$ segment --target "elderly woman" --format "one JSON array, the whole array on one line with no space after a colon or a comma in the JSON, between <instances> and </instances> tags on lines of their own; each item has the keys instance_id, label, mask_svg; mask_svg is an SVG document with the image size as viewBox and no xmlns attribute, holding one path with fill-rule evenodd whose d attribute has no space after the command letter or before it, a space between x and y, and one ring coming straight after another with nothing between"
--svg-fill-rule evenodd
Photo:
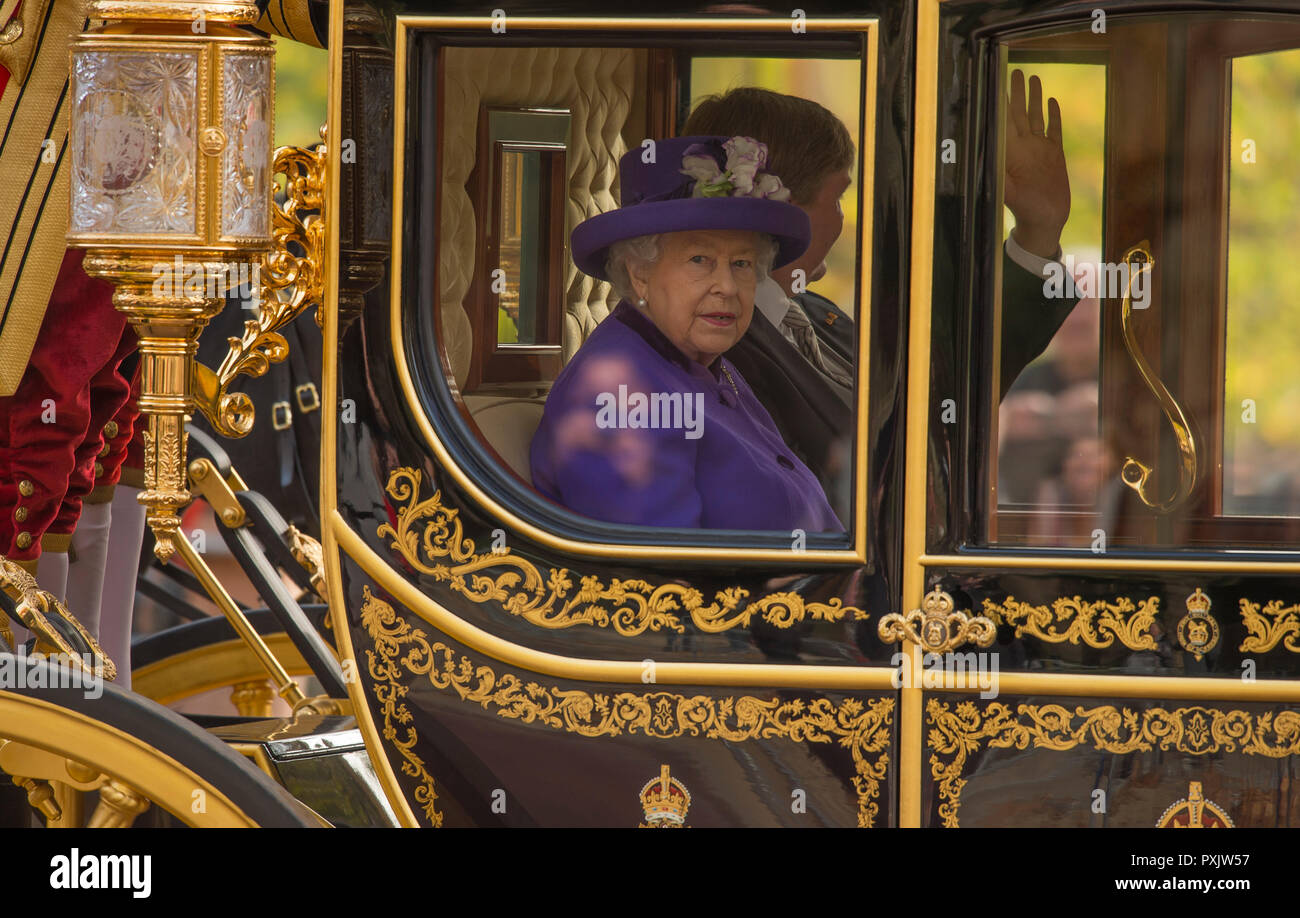
<instances>
[{"instance_id":1,"label":"elderly woman","mask_svg":"<svg viewBox=\"0 0 1300 918\"><path fill-rule=\"evenodd\" d=\"M691 137L659 141L626 154L620 162L621 208L586 220L572 234L573 260L586 274L610 281L621 300L557 377L531 448L532 477L536 489L579 514L611 522L653 526L754 530L843 531L816 478L793 454L739 372L722 356L744 335L753 315L756 286L770 270L799 258L809 244L810 224L804 212L791 204L778 178L763 170L767 148L749 138Z\"/></svg>"}]
</instances>

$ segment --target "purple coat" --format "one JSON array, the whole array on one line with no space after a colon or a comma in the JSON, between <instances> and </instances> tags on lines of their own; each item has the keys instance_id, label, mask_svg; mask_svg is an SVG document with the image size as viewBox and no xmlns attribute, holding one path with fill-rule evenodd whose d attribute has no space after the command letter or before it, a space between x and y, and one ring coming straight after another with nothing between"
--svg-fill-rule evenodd
<instances>
[{"instance_id":1,"label":"purple coat","mask_svg":"<svg viewBox=\"0 0 1300 918\"><path fill-rule=\"evenodd\" d=\"M715 529L843 532L815 476L787 447L771 419L738 371L721 357L708 369L685 357L647 317L624 301L598 326L555 381L529 452L534 485L540 492L577 513L600 520L634 525Z\"/></svg>"}]
</instances>

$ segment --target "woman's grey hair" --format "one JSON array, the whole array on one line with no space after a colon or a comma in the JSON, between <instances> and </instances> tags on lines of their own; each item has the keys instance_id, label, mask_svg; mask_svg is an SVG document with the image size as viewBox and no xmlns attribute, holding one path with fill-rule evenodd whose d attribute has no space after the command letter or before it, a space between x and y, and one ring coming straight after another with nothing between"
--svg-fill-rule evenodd
<instances>
[{"instance_id":1,"label":"woman's grey hair","mask_svg":"<svg viewBox=\"0 0 1300 918\"><path fill-rule=\"evenodd\" d=\"M629 274L629 262L635 261L653 265L661 255L659 242L662 234L653 234L617 241L609 247L606 264L606 271L618 299L625 299L634 304L638 299ZM767 245L760 245L757 260L757 278L760 282L768 276L778 251L778 244L770 235L760 232L760 238Z\"/></svg>"}]
</instances>

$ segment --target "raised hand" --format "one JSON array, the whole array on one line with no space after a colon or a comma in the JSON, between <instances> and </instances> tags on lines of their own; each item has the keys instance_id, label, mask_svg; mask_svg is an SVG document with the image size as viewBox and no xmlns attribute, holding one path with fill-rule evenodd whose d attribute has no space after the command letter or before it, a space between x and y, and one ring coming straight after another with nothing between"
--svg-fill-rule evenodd
<instances>
[{"instance_id":1,"label":"raised hand","mask_svg":"<svg viewBox=\"0 0 1300 918\"><path fill-rule=\"evenodd\" d=\"M1060 108L1055 97L1048 100L1048 119L1044 126L1041 82L1037 76L1031 77L1027 101L1023 71L1016 70L1011 74L1005 153L1004 201L1017 220L1012 234L1017 243L1028 251L1045 258L1053 258L1058 250L1061 231L1069 215L1070 197L1068 174L1062 143L1062 122Z\"/></svg>"}]
</instances>

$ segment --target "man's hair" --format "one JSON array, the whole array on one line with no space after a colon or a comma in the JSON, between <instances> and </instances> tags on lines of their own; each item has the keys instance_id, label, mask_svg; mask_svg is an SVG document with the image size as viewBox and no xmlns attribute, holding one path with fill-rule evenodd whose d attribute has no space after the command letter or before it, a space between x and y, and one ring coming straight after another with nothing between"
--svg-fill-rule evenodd
<instances>
[{"instance_id":1,"label":"man's hair","mask_svg":"<svg viewBox=\"0 0 1300 918\"><path fill-rule=\"evenodd\" d=\"M748 136L768 146L767 170L779 177L797 203L810 204L829 175L852 167L855 159L855 146L849 130L832 112L811 100L751 87L744 87L706 98L697 104L682 129L681 135Z\"/></svg>"}]
</instances>

